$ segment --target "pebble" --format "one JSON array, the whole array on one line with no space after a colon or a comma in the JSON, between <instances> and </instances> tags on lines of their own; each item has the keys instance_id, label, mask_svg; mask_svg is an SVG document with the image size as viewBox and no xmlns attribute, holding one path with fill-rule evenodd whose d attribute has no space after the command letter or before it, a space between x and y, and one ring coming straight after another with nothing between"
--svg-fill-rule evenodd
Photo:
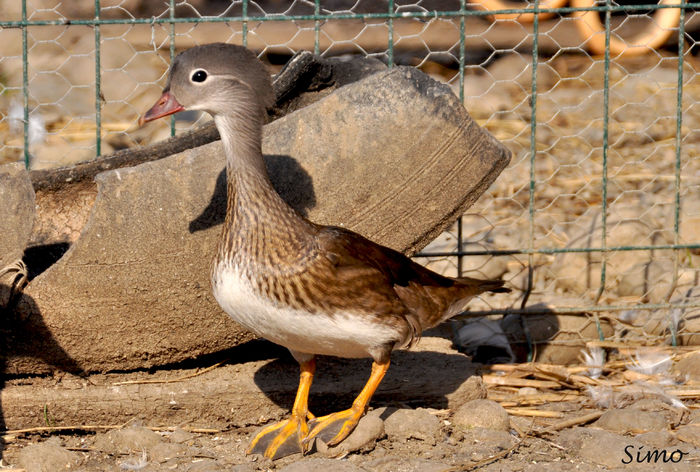
<instances>
[{"instance_id":1,"label":"pebble","mask_svg":"<svg viewBox=\"0 0 700 472\"><path fill-rule=\"evenodd\" d=\"M221 464L218 461L210 459L200 459L195 461L184 470L187 472L222 472L225 470Z\"/></svg>"},{"instance_id":2,"label":"pebble","mask_svg":"<svg viewBox=\"0 0 700 472\"><path fill-rule=\"evenodd\" d=\"M684 356L677 361L673 367L673 371L683 379L686 380L696 381L700 380L700 352L696 351L686 356Z\"/></svg>"},{"instance_id":3,"label":"pebble","mask_svg":"<svg viewBox=\"0 0 700 472\"><path fill-rule=\"evenodd\" d=\"M251 463L243 463L234 466L227 472L255 472L259 469L258 468L255 464Z\"/></svg>"},{"instance_id":4,"label":"pebble","mask_svg":"<svg viewBox=\"0 0 700 472\"><path fill-rule=\"evenodd\" d=\"M94 444L95 449L110 454L125 454L147 450L162 442L161 436L154 432L144 427L138 426L132 426L127 428L110 431L97 437Z\"/></svg>"},{"instance_id":5,"label":"pebble","mask_svg":"<svg viewBox=\"0 0 700 472\"><path fill-rule=\"evenodd\" d=\"M700 410L697 409L693 409L688 415L688 423L693 423L700 424Z\"/></svg>"},{"instance_id":6,"label":"pebble","mask_svg":"<svg viewBox=\"0 0 700 472\"><path fill-rule=\"evenodd\" d=\"M323 458L309 458L307 459L303 459L288 465L280 469L279 472L326 472L330 471L337 472L364 472L366 470L346 461L342 460Z\"/></svg>"},{"instance_id":7,"label":"pebble","mask_svg":"<svg viewBox=\"0 0 700 472\"><path fill-rule=\"evenodd\" d=\"M53 441L50 440L45 442L37 444L33 444L23 448L19 453L18 464L27 472L50 472L64 470L68 469L76 465L79 461L79 455L60 446Z\"/></svg>"},{"instance_id":8,"label":"pebble","mask_svg":"<svg viewBox=\"0 0 700 472\"><path fill-rule=\"evenodd\" d=\"M474 428L464 433L464 444L470 444L478 447L479 452L483 453L487 456L500 451L508 449L514 444L514 437L509 433L505 431L482 428Z\"/></svg>"},{"instance_id":9,"label":"pebble","mask_svg":"<svg viewBox=\"0 0 700 472\"><path fill-rule=\"evenodd\" d=\"M666 431L653 431L649 432L636 435L635 438L639 441L648 446L659 449L671 446L675 443L675 438L670 432Z\"/></svg>"},{"instance_id":10,"label":"pebble","mask_svg":"<svg viewBox=\"0 0 700 472\"><path fill-rule=\"evenodd\" d=\"M451 470L455 470L451 466L435 461L425 459L400 457L392 455L373 460L363 464L365 470L376 472L445 472Z\"/></svg>"},{"instance_id":11,"label":"pebble","mask_svg":"<svg viewBox=\"0 0 700 472\"><path fill-rule=\"evenodd\" d=\"M478 399L466 403L456 410L453 416L452 421L455 426L462 429L482 428L503 431L509 431L510 427L510 423L508 414L504 408L499 404L491 400L483 399Z\"/></svg>"},{"instance_id":12,"label":"pebble","mask_svg":"<svg viewBox=\"0 0 700 472\"><path fill-rule=\"evenodd\" d=\"M672 464L669 460L665 463L660 459L653 463L647 463L645 459L648 453L653 455L654 451L665 453L668 458L674 451L678 460L678 451L685 453L689 452L689 448L680 447L675 445L662 449L646 445L635 437L628 437L600 429L578 427L560 432L555 442L567 449L566 454L576 456L583 460L616 470L667 472L681 472L697 470L697 465L688 459L686 454L683 459Z\"/></svg>"},{"instance_id":13,"label":"pebble","mask_svg":"<svg viewBox=\"0 0 700 472\"><path fill-rule=\"evenodd\" d=\"M152 461L161 463L180 456L184 456L187 452L187 447L181 444L161 442L154 445L149 451L149 457Z\"/></svg>"},{"instance_id":14,"label":"pebble","mask_svg":"<svg viewBox=\"0 0 700 472\"><path fill-rule=\"evenodd\" d=\"M332 457L336 457L342 454L359 450L372 450L376 441L385 435L384 421L380 417L381 412L377 410L373 410L362 418L351 434L342 442L338 446L330 448L323 442L319 440L316 441L316 449L323 454Z\"/></svg>"},{"instance_id":15,"label":"pebble","mask_svg":"<svg viewBox=\"0 0 700 472\"><path fill-rule=\"evenodd\" d=\"M590 428L575 428L561 432L558 436L556 443L566 448L568 454L576 455L582 459L600 465L608 467L620 467L625 464L621 461L627 457L624 452L626 447L631 445L635 450L642 444L635 439L626 437L612 432Z\"/></svg>"},{"instance_id":16,"label":"pebble","mask_svg":"<svg viewBox=\"0 0 700 472\"><path fill-rule=\"evenodd\" d=\"M628 408L650 412L657 412L663 415L668 423L673 427L686 422L685 417L686 419L689 413L687 409L674 406L669 403L669 398L643 398L632 403Z\"/></svg>"},{"instance_id":17,"label":"pebble","mask_svg":"<svg viewBox=\"0 0 700 472\"><path fill-rule=\"evenodd\" d=\"M485 398L487 394L486 388L481 377L475 375L470 377L464 382L462 382L456 390L446 395L447 401L447 408L453 410L457 409L462 405L472 400Z\"/></svg>"},{"instance_id":18,"label":"pebble","mask_svg":"<svg viewBox=\"0 0 700 472\"><path fill-rule=\"evenodd\" d=\"M627 434L638 434L653 431L660 431L666 429L669 425L667 420L662 413L652 412L631 408L625 409L612 409L605 412L594 424L594 426L616 433Z\"/></svg>"},{"instance_id":19,"label":"pebble","mask_svg":"<svg viewBox=\"0 0 700 472\"><path fill-rule=\"evenodd\" d=\"M404 442L410 439L416 439L425 441L431 444L435 444L440 433L441 423L437 417L424 409L420 408L415 410L409 409L386 409L386 411L379 414L385 417L384 426L388 438L392 441Z\"/></svg>"},{"instance_id":20,"label":"pebble","mask_svg":"<svg viewBox=\"0 0 700 472\"><path fill-rule=\"evenodd\" d=\"M170 435L168 438L170 442L175 443L184 443L194 438L194 435L190 432L184 430L180 428L176 428Z\"/></svg>"},{"instance_id":21,"label":"pebble","mask_svg":"<svg viewBox=\"0 0 700 472\"><path fill-rule=\"evenodd\" d=\"M676 431L676 437L681 441L691 444L696 447L700 449L700 424L687 424L679 427Z\"/></svg>"}]
</instances>

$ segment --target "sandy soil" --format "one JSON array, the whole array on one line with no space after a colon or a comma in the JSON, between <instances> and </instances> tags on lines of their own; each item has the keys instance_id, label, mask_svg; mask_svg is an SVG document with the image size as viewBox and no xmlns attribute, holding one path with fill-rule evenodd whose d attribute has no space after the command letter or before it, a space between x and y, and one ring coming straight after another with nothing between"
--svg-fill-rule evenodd
<instances>
[{"instance_id":1,"label":"sandy soil","mask_svg":"<svg viewBox=\"0 0 700 472\"><path fill-rule=\"evenodd\" d=\"M10 431L5 437L2 465L10 470L52 470L107 471L132 470L157 471L180 470L186 471L327 470L331 467L351 471L448 471L481 469L497 471L576 470L696 470L700 455L700 416L691 397L680 407L659 387L645 389L612 373L592 383L596 388L616 384L615 399L607 405L600 395L589 396L574 373L558 378L557 366L539 365L541 375L533 374L532 366L523 366L519 375L512 367L479 367L452 347L446 328L425 337L413 350L395 352L392 368L373 400L371 411L345 443L350 450L328 450L317 442L317 449L303 457L299 453L273 462L258 455L244 455L252 435L262 426L285 418L293 400L298 372L295 362L280 349L263 341L228 354L228 359L206 358L212 369L197 369L182 365L149 372L113 373L79 378L67 375L50 378L9 380L3 393L4 409L10 413L22 397L29 419L22 424L37 428L28 432ZM321 358L311 398L311 410L320 415L348 407L369 371L369 362ZM638 451L645 460L647 452L657 451L658 461L638 463ZM10 430L21 415L6 416ZM52 430L51 424L72 428L66 431ZM72 412L67 412L66 401L74 404ZM70 414L72 425L61 416ZM657 385L648 375L644 381Z\"/></svg>"}]
</instances>

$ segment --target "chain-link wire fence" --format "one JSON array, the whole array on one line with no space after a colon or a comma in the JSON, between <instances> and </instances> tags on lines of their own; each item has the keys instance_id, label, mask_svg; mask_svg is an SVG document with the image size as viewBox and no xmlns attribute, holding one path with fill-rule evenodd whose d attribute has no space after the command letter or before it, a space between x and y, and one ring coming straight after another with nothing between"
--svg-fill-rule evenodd
<instances>
[{"instance_id":1,"label":"chain-link wire fence","mask_svg":"<svg viewBox=\"0 0 700 472\"><path fill-rule=\"evenodd\" d=\"M445 274L504 278L514 290L511 298L484 299L473 305L473 315L506 315L499 329L522 334L530 345L541 335L552 341L576 346L587 340L652 344L696 344L700 339L699 294L697 290L700 241L700 106L700 63L696 60L697 4L665 0L657 5L578 0L504 4L493 0L355 1L236 1L174 0L164 3L135 0L98 0L90 1L24 0L0 5L0 136L0 163L23 159L31 169L61 166L136 145L151 143L199 124L201 117L185 113L167 124L137 128L137 118L159 95L167 67L176 52L195 45L216 41L242 44L254 50L275 70L297 51L307 49L323 56L356 55L376 57L390 66L412 65L451 85L472 116L514 152L511 164L469 212L418 256L418 260ZM540 326L531 314L545 312L554 317L554 325Z\"/></svg>"}]
</instances>

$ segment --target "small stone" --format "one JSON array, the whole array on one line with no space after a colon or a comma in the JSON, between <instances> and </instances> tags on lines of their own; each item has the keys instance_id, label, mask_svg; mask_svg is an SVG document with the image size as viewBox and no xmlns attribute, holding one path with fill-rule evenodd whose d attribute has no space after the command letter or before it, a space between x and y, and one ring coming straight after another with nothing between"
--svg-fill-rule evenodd
<instances>
[{"instance_id":1,"label":"small stone","mask_svg":"<svg viewBox=\"0 0 700 472\"><path fill-rule=\"evenodd\" d=\"M700 424L700 410L696 409L693 409L688 415L688 420L687 418L688 423L694 424Z\"/></svg>"},{"instance_id":2,"label":"small stone","mask_svg":"<svg viewBox=\"0 0 700 472\"><path fill-rule=\"evenodd\" d=\"M193 462L189 467L185 469L188 472L224 472L224 468L218 461L210 459L198 459Z\"/></svg>"},{"instance_id":3,"label":"small stone","mask_svg":"<svg viewBox=\"0 0 700 472\"><path fill-rule=\"evenodd\" d=\"M353 464L343 460L339 460L323 458L312 458L308 459L303 459L288 465L280 469L279 472L326 472L330 471L337 472L364 472L364 470Z\"/></svg>"},{"instance_id":4,"label":"small stone","mask_svg":"<svg viewBox=\"0 0 700 472\"><path fill-rule=\"evenodd\" d=\"M377 459L373 460L363 464L366 470L374 472L445 472L451 470L455 470L451 466L434 461L418 458L399 457L394 455L390 455Z\"/></svg>"},{"instance_id":5,"label":"small stone","mask_svg":"<svg viewBox=\"0 0 700 472\"><path fill-rule=\"evenodd\" d=\"M417 439L425 441L431 444L435 444L441 428L441 423L439 419L424 409L419 408L415 410L407 409L387 409L385 413L381 413L385 418L384 425L387 436L390 440L395 441L404 442L409 439Z\"/></svg>"},{"instance_id":6,"label":"small stone","mask_svg":"<svg viewBox=\"0 0 700 472\"><path fill-rule=\"evenodd\" d=\"M96 438L94 446L97 450L110 454L128 454L132 452L138 452L143 450L147 450L163 441L161 436L154 432L144 427L136 426L110 431Z\"/></svg>"},{"instance_id":7,"label":"small stone","mask_svg":"<svg viewBox=\"0 0 700 472\"><path fill-rule=\"evenodd\" d=\"M470 377L464 382L462 382L456 390L450 393L446 394L447 402L447 408L453 410L458 408L467 402L477 399L485 399L487 394L486 388L481 377L476 375Z\"/></svg>"},{"instance_id":8,"label":"small stone","mask_svg":"<svg viewBox=\"0 0 700 472\"><path fill-rule=\"evenodd\" d=\"M509 433L505 431L481 428L473 428L465 433L464 441L478 445L482 451L489 451L496 452L508 449L514 444L514 437Z\"/></svg>"},{"instance_id":9,"label":"small stone","mask_svg":"<svg viewBox=\"0 0 700 472\"><path fill-rule=\"evenodd\" d=\"M624 434L638 434L653 431L660 431L666 429L669 425L667 420L663 414L655 412L644 411L638 409L628 408L626 409L612 409L605 412L594 424L594 426L613 432Z\"/></svg>"},{"instance_id":10,"label":"small stone","mask_svg":"<svg viewBox=\"0 0 700 472\"><path fill-rule=\"evenodd\" d=\"M696 447L700 449L700 424L687 424L679 427L676 432L676 437L681 441L691 444Z\"/></svg>"},{"instance_id":11,"label":"small stone","mask_svg":"<svg viewBox=\"0 0 700 472\"><path fill-rule=\"evenodd\" d=\"M663 415L666 419L667 423L674 427L685 422L688 415L688 409L678 407L671 404L669 404L669 399L661 397L662 398L643 398L632 403L627 409L643 410L649 412L657 412Z\"/></svg>"},{"instance_id":12,"label":"small stone","mask_svg":"<svg viewBox=\"0 0 700 472\"><path fill-rule=\"evenodd\" d=\"M345 453L352 452L363 449L370 450L374 447L376 440L384 436L385 432L384 425L384 421L379 417L381 412L374 410L362 418L351 434L336 447L328 447L325 443L320 440L316 442L316 447L318 452L331 457L335 457Z\"/></svg>"},{"instance_id":13,"label":"small stone","mask_svg":"<svg viewBox=\"0 0 700 472\"><path fill-rule=\"evenodd\" d=\"M609 467L620 467L625 464L621 460L628 458L625 454L625 448L634 448L636 451L641 444L633 438L629 438L607 431L590 428L575 428L561 432L558 437L557 443L567 448L569 453L576 455L582 459L601 465Z\"/></svg>"},{"instance_id":14,"label":"small stone","mask_svg":"<svg viewBox=\"0 0 700 472\"><path fill-rule=\"evenodd\" d=\"M510 423L508 414L500 404L491 400L483 399L469 401L461 406L453 415L452 421L455 426L462 429L483 428L504 431L510 430Z\"/></svg>"},{"instance_id":15,"label":"small stone","mask_svg":"<svg viewBox=\"0 0 700 472\"><path fill-rule=\"evenodd\" d=\"M45 442L43 443L30 445L22 449L19 454L18 464L28 472L49 472L65 470L77 465L79 458L77 454L51 442Z\"/></svg>"},{"instance_id":16,"label":"small stone","mask_svg":"<svg viewBox=\"0 0 700 472\"><path fill-rule=\"evenodd\" d=\"M697 470L697 465L687 460L689 448L674 446L666 448L658 448L645 445L635 437L627 437L600 429L579 427L561 432L555 442L568 450L567 454L574 455L583 460L617 470L627 470L657 472L681 472ZM673 463L667 459L673 454L677 462ZM682 452L683 458L679 457Z\"/></svg>"},{"instance_id":17,"label":"small stone","mask_svg":"<svg viewBox=\"0 0 700 472\"><path fill-rule=\"evenodd\" d=\"M194 438L194 435L190 432L184 430L180 428L176 428L168 437L171 443L184 443Z\"/></svg>"},{"instance_id":18,"label":"small stone","mask_svg":"<svg viewBox=\"0 0 700 472\"><path fill-rule=\"evenodd\" d=\"M239 464L232 467L228 472L256 472L258 469L255 464L251 463L242 463L244 464Z\"/></svg>"},{"instance_id":19,"label":"small stone","mask_svg":"<svg viewBox=\"0 0 700 472\"><path fill-rule=\"evenodd\" d=\"M149 451L149 457L152 461L161 463L186 454L187 450L186 446L182 445L183 444L161 442L154 445Z\"/></svg>"},{"instance_id":20,"label":"small stone","mask_svg":"<svg viewBox=\"0 0 700 472\"><path fill-rule=\"evenodd\" d=\"M684 356L676 362L673 368L674 373L675 373L684 379L695 381L700 380L700 352L696 351L688 355Z\"/></svg>"},{"instance_id":21,"label":"small stone","mask_svg":"<svg viewBox=\"0 0 700 472\"><path fill-rule=\"evenodd\" d=\"M670 432L666 431L653 431L645 433L639 434L634 437L642 443L647 446L655 448L660 449L670 446L674 443L674 436Z\"/></svg>"}]
</instances>

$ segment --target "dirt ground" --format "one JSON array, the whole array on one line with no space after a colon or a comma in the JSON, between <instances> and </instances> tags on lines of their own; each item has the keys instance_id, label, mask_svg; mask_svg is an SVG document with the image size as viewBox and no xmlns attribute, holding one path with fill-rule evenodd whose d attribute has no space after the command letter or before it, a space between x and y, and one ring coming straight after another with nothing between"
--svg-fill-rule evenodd
<instances>
[{"instance_id":1,"label":"dirt ground","mask_svg":"<svg viewBox=\"0 0 700 472\"><path fill-rule=\"evenodd\" d=\"M148 372L99 374L83 378L67 375L45 378L8 380L3 393L7 426L1 471L110 471L133 470L156 471L324 471L333 468L344 471L456 471L477 469L495 471L582 470L697 470L700 457L700 415L692 398L682 407L649 376L638 374L634 382L620 380L614 369L588 387L614 386L616 398L605 406L600 395L588 395L573 367L562 377L561 366L540 365L539 375L525 364L520 374L511 366L478 366L452 347L448 326L423 338L413 350L395 352L391 369L373 400L370 412L339 450L330 450L317 443L315 451L304 456L296 454L273 462L258 455L244 455L252 435L264 425L286 418L293 400L299 368L286 352L262 340L201 363L211 363L209 370L180 365ZM347 408L369 373L369 362L321 358L310 400L312 412L320 415ZM8 411L7 405L24 408L24 412ZM690 374L673 370L674 379ZM75 424L66 424L62 416L69 416ZM24 426L13 431L15 421ZM18 406L18 397L26 403Z\"/></svg>"}]
</instances>

